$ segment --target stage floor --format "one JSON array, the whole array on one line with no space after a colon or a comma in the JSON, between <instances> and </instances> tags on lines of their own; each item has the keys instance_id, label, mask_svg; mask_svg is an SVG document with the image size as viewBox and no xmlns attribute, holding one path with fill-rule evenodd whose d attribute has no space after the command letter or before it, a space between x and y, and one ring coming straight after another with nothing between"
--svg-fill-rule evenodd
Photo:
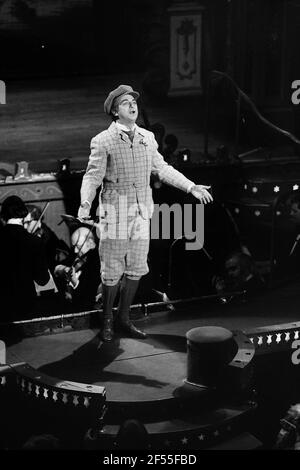
<instances>
[{"instance_id":1,"label":"stage floor","mask_svg":"<svg viewBox=\"0 0 300 470\"><path fill-rule=\"evenodd\" d=\"M104 344L98 349L98 329L87 329L21 339L20 341L7 345L7 363L25 362L44 373L60 379L105 386L107 391L107 400L132 402L137 401L163 400L172 397L176 388L181 386L186 376L186 349L185 334L189 329L200 326L221 326L233 330L244 330L290 322L299 321L300 302L299 289L300 282L268 292L245 303L240 302L223 305L216 301L202 302L192 306L177 307L175 311L154 313L137 321L139 327L145 329L149 336L146 340L138 340L116 336L112 343Z\"/></svg>"}]
</instances>

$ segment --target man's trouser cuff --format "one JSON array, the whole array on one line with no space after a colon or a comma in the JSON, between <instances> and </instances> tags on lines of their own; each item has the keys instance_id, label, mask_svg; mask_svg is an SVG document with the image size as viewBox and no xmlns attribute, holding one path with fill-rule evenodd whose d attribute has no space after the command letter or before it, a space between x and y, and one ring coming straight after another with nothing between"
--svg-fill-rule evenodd
<instances>
[{"instance_id":1,"label":"man's trouser cuff","mask_svg":"<svg viewBox=\"0 0 300 470\"><path fill-rule=\"evenodd\" d=\"M116 280L112 279L105 279L101 277L102 284L108 286L114 286L119 283L120 279L120 278Z\"/></svg>"},{"instance_id":2,"label":"man's trouser cuff","mask_svg":"<svg viewBox=\"0 0 300 470\"><path fill-rule=\"evenodd\" d=\"M129 279L135 281L136 281L140 280L142 276L134 275L128 275L125 273L124 275Z\"/></svg>"}]
</instances>

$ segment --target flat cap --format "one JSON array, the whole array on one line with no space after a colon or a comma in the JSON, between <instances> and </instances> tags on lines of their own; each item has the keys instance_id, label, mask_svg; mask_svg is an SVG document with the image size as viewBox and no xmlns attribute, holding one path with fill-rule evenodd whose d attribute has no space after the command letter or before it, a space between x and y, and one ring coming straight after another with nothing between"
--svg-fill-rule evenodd
<instances>
[{"instance_id":1,"label":"flat cap","mask_svg":"<svg viewBox=\"0 0 300 470\"><path fill-rule=\"evenodd\" d=\"M132 87L128 85L119 85L116 89L112 90L107 97L104 103L104 109L105 113L110 114L113 103L116 98L120 98L123 95L129 94L133 96L135 99L139 98L140 94L132 89Z\"/></svg>"}]
</instances>

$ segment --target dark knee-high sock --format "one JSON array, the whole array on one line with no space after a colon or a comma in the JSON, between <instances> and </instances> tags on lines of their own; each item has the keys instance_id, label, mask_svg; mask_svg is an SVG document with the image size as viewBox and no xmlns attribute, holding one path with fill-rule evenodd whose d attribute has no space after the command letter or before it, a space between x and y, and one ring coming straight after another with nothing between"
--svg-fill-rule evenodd
<instances>
[{"instance_id":1,"label":"dark knee-high sock","mask_svg":"<svg viewBox=\"0 0 300 470\"><path fill-rule=\"evenodd\" d=\"M115 299L118 292L119 287L119 283L115 284L117 285L110 286L103 284L102 285L102 294L103 308L104 320L112 320L113 318L113 313L112 311Z\"/></svg>"},{"instance_id":2,"label":"dark knee-high sock","mask_svg":"<svg viewBox=\"0 0 300 470\"><path fill-rule=\"evenodd\" d=\"M134 280L130 279L125 275L121 283L120 293L120 297L118 309L118 321L124 323L128 322L130 319L130 307L133 301L139 284L139 280Z\"/></svg>"}]
</instances>

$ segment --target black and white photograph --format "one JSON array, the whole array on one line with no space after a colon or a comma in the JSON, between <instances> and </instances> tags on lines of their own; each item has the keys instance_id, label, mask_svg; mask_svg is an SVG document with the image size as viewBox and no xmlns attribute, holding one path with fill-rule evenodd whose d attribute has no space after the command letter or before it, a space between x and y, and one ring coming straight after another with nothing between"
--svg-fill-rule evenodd
<instances>
[{"instance_id":1,"label":"black and white photograph","mask_svg":"<svg viewBox=\"0 0 300 470\"><path fill-rule=\"evenodd\" d=\"M99 465L200 465L206 451L257 451L300 450L300 0L48 0L0 0L0 454L54 455L67 450L72 459L94 457Z\"/></svg>"}]
</instances>

